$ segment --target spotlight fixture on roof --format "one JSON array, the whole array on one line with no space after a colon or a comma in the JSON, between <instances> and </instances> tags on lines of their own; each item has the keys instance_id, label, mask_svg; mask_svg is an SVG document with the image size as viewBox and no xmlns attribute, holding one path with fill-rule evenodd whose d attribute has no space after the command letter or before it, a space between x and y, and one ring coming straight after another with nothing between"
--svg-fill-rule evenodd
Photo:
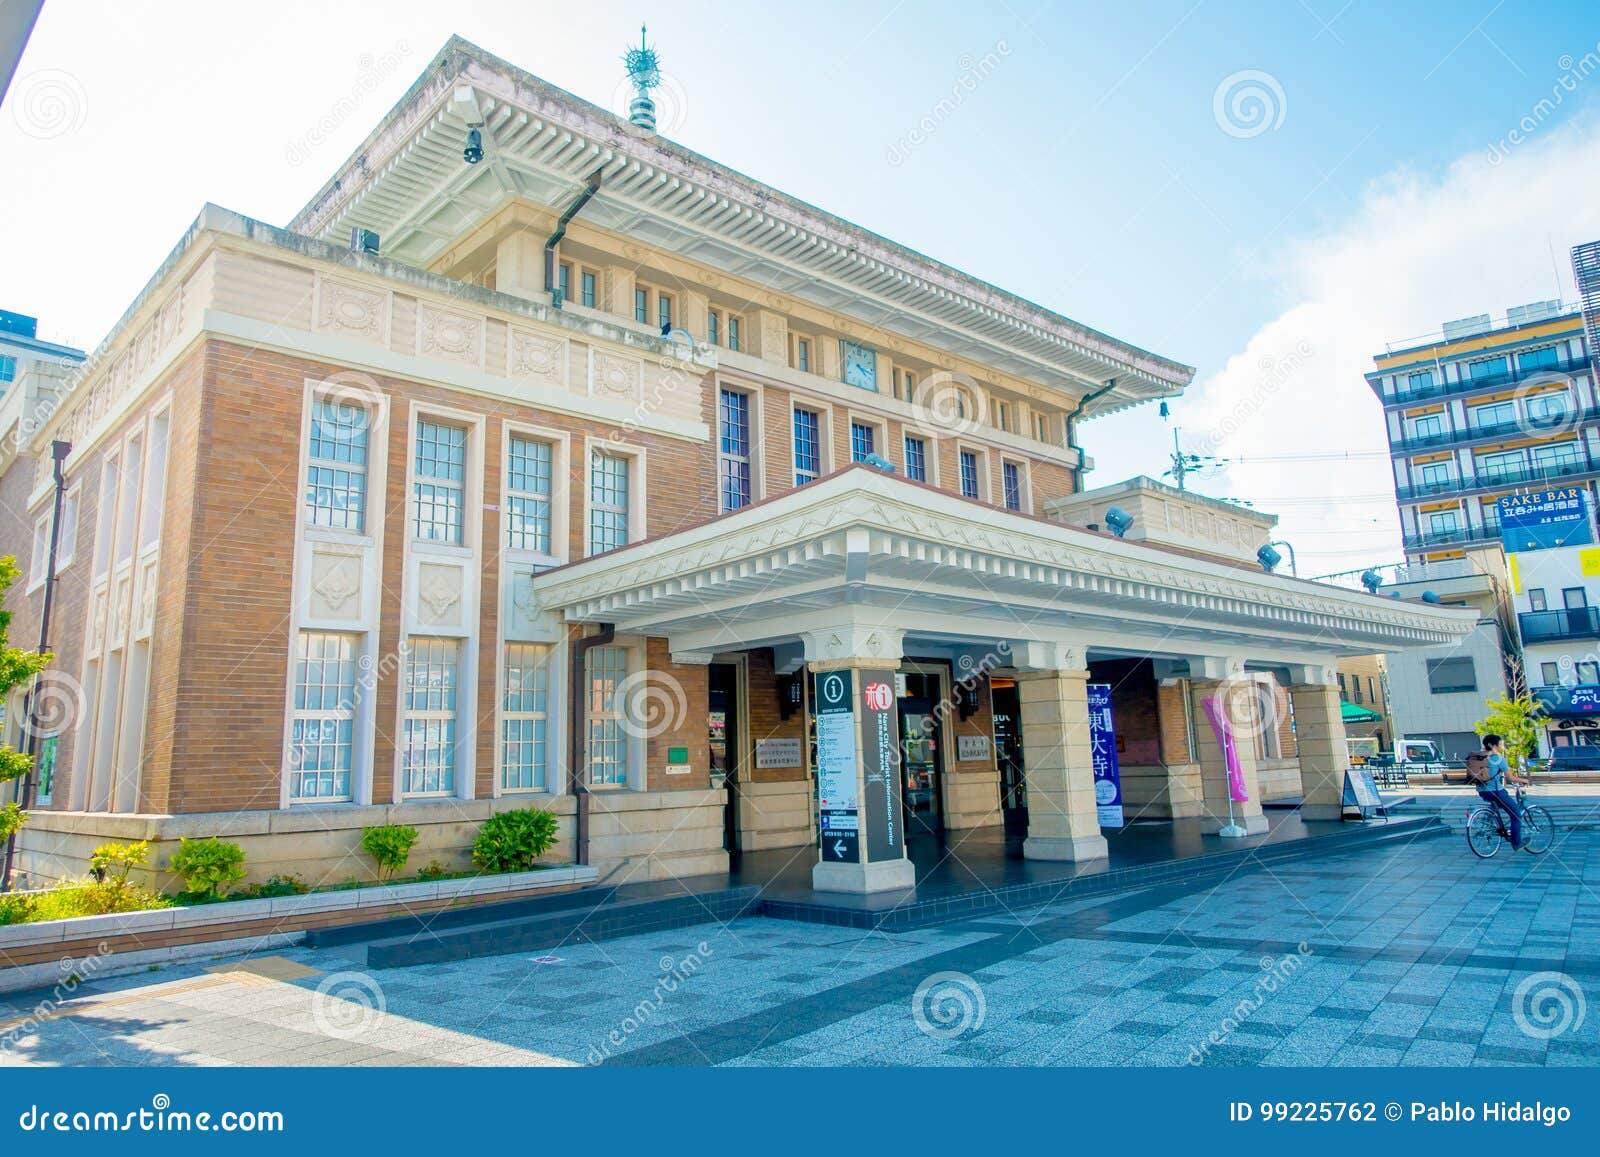
<instances>
[{"instance_id":1,"label":"spotlight fixture on roof","mask_svg":"<svg viewBox=\"0 0 1600 1157\"><path fill-rule=\"evenodd\" d=\"M1124 537L1135 521L1134 517L1119 507L1113 506L1106 510L1104 517L1105 523L1117 538Z\"/></svg>"},{"instance_id":2,"label":"spotlight fixture on roof","mask_svg":"<svg viewBox=\"0 0 1600 1157\"><path fill-rule=\"evenodd\" d=\"M475 165L483 159L484 153L482 143L481 122L470 125L462 155L465 163Z\"/></svg>"},{"instance_id":3,"label":"spotlight fixture on roof","mask_svg":"<svg viewBox=\"0 0 1600 1157\"><path fill-rule=\"evenodd\" d=\"M1376 594L1382 584L1382 578L1375 569L1367 569L1360 577L1360 581L1369 593Z\"/></svg>"},{"instance_id":4,"label":"spotlight fixture on roof","mask_svg":"<svg viewBox=\"0 0 1600 1157\"><path fill-rule=\"evenodd\" d=\"M875 453L869 453L862 458L863 464L890 474L896 473L896 469L891 462L882 456Z\"/></svg>"},{"instance_id":5,"label":"spotlight fixture on roof","mask_svg":"<svg viewBox=\"0 0 1600 1157\"><path fill-rule=\"evenodd\" d=\"M1277 565L1282 561L1282 554L1270 544L1265 544L1257 552L1256 557L1265 572L1272 573Z\"/></svg>"},{"instance_id":6,"label":"spotlight fixture on roof","mask_svg":"<svg viewBox=\"0 0 1600 1157\"><path fill-rule=\"evenodd\" d=\"M1432 605L1436 605L1440 604L1440 598L1437 593L1431 590L1426 590L1421 597L1423 602Z\"/></svg>"}]
</instances>

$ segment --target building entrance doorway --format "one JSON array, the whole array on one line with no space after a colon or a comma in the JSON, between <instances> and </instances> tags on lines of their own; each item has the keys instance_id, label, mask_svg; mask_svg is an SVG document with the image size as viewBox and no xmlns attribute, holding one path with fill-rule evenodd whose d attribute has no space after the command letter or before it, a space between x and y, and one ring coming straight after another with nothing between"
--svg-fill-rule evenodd
<instances>
[{"instance_id":1,"label":"building entrance doorway","mask_svg":"<svg viewBox=\"0 0 1600 1157\"><path fill-rule=\"evenodd\" d=\"M708 669L709 715L708 719L709 763L712 785L724 784L727 792L723 820L725 849L728 853L731 866L735 866L740 853L738 819L741 766L740 752L743 739L740 728L740 666L732 663L712 663Z\"/></svg>"},{"instance_id":2,"label":"building entrance doorway","mask_svg":"<svg viewBox=\"0 0 1600 1157\"><path fill-rule=\"evenodd\" d=\"M943 772L942 725L935 706L940 702L941 677L937 672L902 668L898 713L905 833L908 838L941 834L944 828L942 809Z\"/></svg>"},{"instance_id":3,"label":"building entrance doorway","mask_svg":"<svg viewBox=\"0 0 1600 1157\"><path fill-rule=\"evenodd\" d=\"M1027 801L1025 771L1020 723L1020 703L1015 680L996 676L990 678L995 752L1000 779L1000 797L1004 829L1007 836L1025 836L1027 832Z\"/></svg>"}]
</instances>

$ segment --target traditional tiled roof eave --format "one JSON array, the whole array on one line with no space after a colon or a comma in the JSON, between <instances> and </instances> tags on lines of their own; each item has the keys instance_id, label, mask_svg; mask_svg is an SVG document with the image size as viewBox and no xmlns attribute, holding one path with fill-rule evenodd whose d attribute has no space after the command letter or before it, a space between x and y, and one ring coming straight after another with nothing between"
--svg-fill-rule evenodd
<instances>
[{"instance_id":1,"label":"traditional tiled roof eave","mask_svg":"<svg viewBox=\"0 0 1600 1157\"><path fill-rule=\"evenodd\" d=\"M1193 379L1193 368L1128 345L861 228L619 119L458 38L451 38L420 79L342 168L291 222L290 229L337 240L351 224L382 230L415 213L417 198L476 176L450 156L466 127L451 111L451 95L459 85L470 85L488 105L485 131L507 166L535 166L544 185L568 189L599 168L606 174L601 197L665 216L793 271L796 283L828 279L875 308L890 305L928 327L987 343L1016 361L1018 377L1037 378L1054 373L1080 393L1115 378L1119 386L1085 410L1088 415L1105 414L1182 391ZM430 131L449 130L450 151L427 141ZM527 184L528 173L519 168L513 184ZM780 285L779 294L803 295Z\"/></svg>"}]
</instances>

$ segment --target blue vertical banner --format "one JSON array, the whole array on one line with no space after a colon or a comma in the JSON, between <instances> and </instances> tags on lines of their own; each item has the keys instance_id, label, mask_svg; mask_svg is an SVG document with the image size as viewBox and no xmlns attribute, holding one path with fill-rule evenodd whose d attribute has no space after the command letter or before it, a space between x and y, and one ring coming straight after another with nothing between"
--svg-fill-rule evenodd
<instances>
[{"instance_id":1,"label":"blue vertical banner","mask_svg":"<svg viewBox=\"0 0 1600 1157\"><path fill-rule=\"evenodd\" d=\"M1119 829L1125 824L1120 785L1120 769L1117 752L1111 697L1112 687L1108 684L1088 684L1087 692L1092 764L1099 826Z\"/></svg>"}]
</instances>

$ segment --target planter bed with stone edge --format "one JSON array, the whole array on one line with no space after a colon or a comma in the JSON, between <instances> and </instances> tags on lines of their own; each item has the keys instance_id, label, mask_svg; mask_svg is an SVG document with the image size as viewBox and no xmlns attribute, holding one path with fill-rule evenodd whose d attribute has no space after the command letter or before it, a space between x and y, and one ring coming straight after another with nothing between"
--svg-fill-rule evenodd
<instances>
[{"instance_id":1,"label":"planter bed with stone edge","mask_svg":"<svg viewBox=\"0 0 1600 1157\"><path fill-rule=\"evenodd\" d=\"M55 983L79 961L86 965L76 970L99 977L202 955L213 955L298 942L310 928L370 921L388 915L413 914L583 887L598 880L595 867L565 866L518 872L389 885L376 885L278 897L230 901L21 924L0 927L0 991L15 991Z\"/></svg>"}]
</instances>

